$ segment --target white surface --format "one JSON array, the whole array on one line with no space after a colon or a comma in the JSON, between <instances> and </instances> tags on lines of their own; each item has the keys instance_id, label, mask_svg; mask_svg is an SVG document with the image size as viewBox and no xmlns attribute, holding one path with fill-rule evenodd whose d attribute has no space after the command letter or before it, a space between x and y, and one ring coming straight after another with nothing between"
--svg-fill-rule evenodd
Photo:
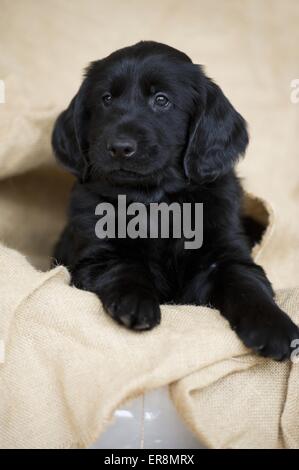
<instances>
[{"instance_id":1,"label":"white surface","mask_svg":"<svg viewBox=\"0 0 299 470\"><path fill-rule=\"evenodd\" d=\"M99 448L110 449L117 448L121 449L148 448L154 449L163 448L169 449L200 448L202 447L197 440L181 420L176 411L168 395L168 389L165 387L148 393L126 404L115 412L115 418L113 422L106 431L95 443L91 448L95 449Z\"/></svg>"}]
</instances>

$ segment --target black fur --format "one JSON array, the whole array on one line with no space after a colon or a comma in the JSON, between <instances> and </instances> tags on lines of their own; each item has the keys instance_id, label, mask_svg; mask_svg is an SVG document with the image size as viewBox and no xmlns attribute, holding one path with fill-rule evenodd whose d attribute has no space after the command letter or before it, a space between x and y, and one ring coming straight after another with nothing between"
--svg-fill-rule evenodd
<instances>
[{"instance_id":1,"label":"black fur","mask_svg":"<svg viewBox=\"0 0 299 470\"><path fill-rule=\"evenodd\" d=\"M274 302L272 288L262 268L254 263L251 257L249 244L244 234L241 215L242 190L233 170L236 161L245 151L248 141L245 121L234 108L217 85L205 75L201 67L193 64L185 54L165 45L152 42L142 42L115 52L105 59L92 63L87 70L82 86L68 108L58 117L53 134L53 147L58 160L79 179L72 192L68 224L56 248L55 259L70 269L73 283L80 288L94 292L100 297L107 312L120 323L137 330L151 329L160 322L160 303L209 305L219 309L245 344L259 353L280 360L290 356L292 338L299 338L298 329L289 318ZM204 202L204 245L198 250L184 250L183 239L114 239L98 240L94 230L97 219L94 213L96 205L103 200L115 204L118 193L126 195L128 202Z\"/></svg>"}]
</instances>

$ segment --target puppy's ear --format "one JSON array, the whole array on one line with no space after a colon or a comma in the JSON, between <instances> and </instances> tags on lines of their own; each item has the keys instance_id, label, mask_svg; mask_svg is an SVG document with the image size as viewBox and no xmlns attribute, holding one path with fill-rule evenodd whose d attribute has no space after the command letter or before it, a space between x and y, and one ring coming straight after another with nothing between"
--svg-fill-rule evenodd
<instances>
[{"instance_id":1,"label":"puppy's ear","mask_svg":"<svg viewBox=\"0 0 299 470\"><path fill-rule=\"evenodd\" d=\"M234 165L238 159L245 151L249 140L245 121L242 117L233 107L220 88L205 76L206 84L206 95L205 104L194 117L191 126L187 148L184 161L185 172L188 178L196 181L211 181L228 172Z\"/></svg>"},{"instance_id":2,"label":"puppy's ear","mask_svg":"<svg viewBox=\"0 0 299 470\"><path fill-rule=\"evenodd\" d=\"M88 117L88 113L85 107L85 96L83 83L78 93L72 100L68 108L60 114L56 121L52 136L52 146L57 159L66 169L76 176L79 180L84 181L87 179L88 165L87 158L88 144L86 136Z\"/></svg>"}]
</instances>

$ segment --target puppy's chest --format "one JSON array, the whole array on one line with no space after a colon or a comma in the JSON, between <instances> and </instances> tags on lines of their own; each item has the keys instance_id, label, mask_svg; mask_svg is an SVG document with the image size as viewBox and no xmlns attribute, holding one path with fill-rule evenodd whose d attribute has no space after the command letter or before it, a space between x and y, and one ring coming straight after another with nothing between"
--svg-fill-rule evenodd
<instances>
[{"instance_id":1,"label":"puppy's chest","mask_svg":"<svg viewBox=\"0 0 299 470\"><path fill-rule=\"evenodd\" d=\"M172 200L170 198L156 203L128 202L124 196L119 196L118 200L92 197L85 199L85 204L82 205L82 198L80 198L80 208L76 200L71 207L71 218L77 233L85 239L92 243L102 239L115 241L120 245L132 249L159 252L159 256L163 258L171 253L172 257L187 250L194 252L202 247L204 235L211 224L207 219L208 212L205 206L205 221L204 217L204 204L200 202L200 198L186 197L177 198Z\"/></svg>"}]
</instances>

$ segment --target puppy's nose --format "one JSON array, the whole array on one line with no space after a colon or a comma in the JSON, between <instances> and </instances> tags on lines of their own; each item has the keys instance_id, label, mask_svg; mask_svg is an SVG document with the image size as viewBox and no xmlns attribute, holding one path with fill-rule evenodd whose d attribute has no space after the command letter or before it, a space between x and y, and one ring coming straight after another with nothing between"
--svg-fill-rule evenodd
<instances>
[{"instance_id":1,"label":"puppy's nose","mask_svg":"<svg viewBox=\"0 0 299 470\"><path fill-rule=\"evenodd\" d=\"M127 140L115 140L111 142L108 142L107 147L107 149L109 153L112 157L127 157L125 158L131 157L136 153L137 145L135 141L126 139Z\"/></svg>"}]
</instances>

